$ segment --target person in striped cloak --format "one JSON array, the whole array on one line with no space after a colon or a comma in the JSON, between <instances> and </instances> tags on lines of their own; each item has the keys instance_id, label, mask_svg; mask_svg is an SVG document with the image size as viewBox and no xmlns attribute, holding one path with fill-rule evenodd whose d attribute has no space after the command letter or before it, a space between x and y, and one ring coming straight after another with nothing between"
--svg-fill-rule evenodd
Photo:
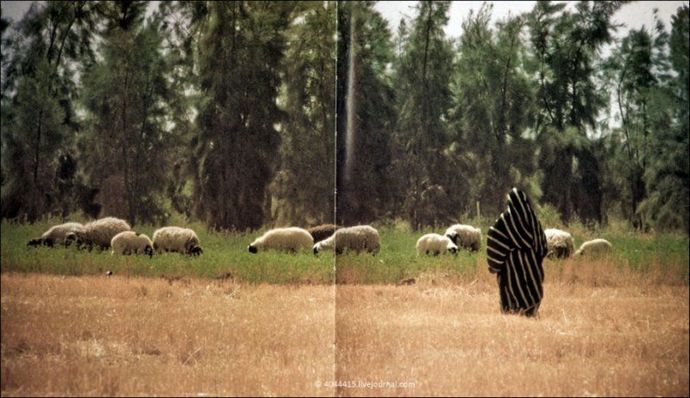
<instances>
[{"instance_id":1,"label":"person in striped cloak","mask_svg":"<svg viewBox=\"0 0 690 398\"><path fill-rule=\"evenodd\" d=\"M499 216L493 226L489 228L487 236L487 259L489 271L497 275L501 307L504 313L515 313L528 316L536 315L543 296L544 269L542 263L547 253L546 237L527 196L523 191L513 188L507 195L507 208Z\"/></svg>"}]
</instances>

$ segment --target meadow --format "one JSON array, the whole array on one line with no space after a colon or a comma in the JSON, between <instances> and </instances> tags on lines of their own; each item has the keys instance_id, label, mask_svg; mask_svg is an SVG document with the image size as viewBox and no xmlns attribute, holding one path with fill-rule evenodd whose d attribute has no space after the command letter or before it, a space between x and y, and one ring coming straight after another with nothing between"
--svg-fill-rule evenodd
<instances>
[{"instance_id":1,"label":"meadow","mask_svg":"<svg viewBox=\"0 0 690 398\"><path fill-rule=\"evenodd\" d=\"M545 260L545 297L536 320L500 314L495 277L487 272L483 251L455 256L417 257L413 245L422 232L414 233L402 226L379 226L383 246L379 255L350 255L314 254L248 253L246 247L260 232L240 234L212 233L195 224L205 253L196 259L173 253L156 256L114 256L107 252L80 252L72 248L27 248L26 242L48 228L49 222L30 225L2 223L2 289L1 390L3 396L48 395L297 395L341 396L364 395L557 395L688 396L690 375L688 257L688 237L674 234L643 234L613 227L594 231L576 226L570 229L577 243L600 236L613 242L613 254L596 259ZM155 228L144 226L136 229L150 235Z\"/></svg>"},{"instance_id":2,"label":"meadow","mask_svg":"<svg viewBox=\"0 0 690 398\"><path fill-rule=\"evenodd\" d=\"M59 221L47 220L32 225L3 222L1 240L2 272L45 273L64 275L96 275L109 271L117 275L174 278L227 278L246 283L296 284L332 284L334 279L340 284L396 284L421 277L431 272L442 272L452 279L472 281L477 274L485 272L485 235L481 251L474 253L463 251L456 256L416 256L415 241L430 230L413 232L404 226L396 225L378 226L381 236L381 251L376 256L347 254L337 257L337 265L333 253L323 252L316 256L310 253L288 254L272 251L252 254L247 251L247 246L264 231L241 233L209 232L202 224L190 224L199 236L204 252L198 259L171 252L149 258L145 256L113 256L109 252L91 251L79 251L73 248L33 248L25 246L27 242ZM613 243L614 251L607 261L627 272L672 274L677 281L688 284L688 238L680 234L645 234L614 227L592 231L577 225L569 229L573 234L576 246L586 240L602 237ZM589 259L547 260L547 278L554 273L562 273L565 262L588 263ZM156 227L143 225L134 229L151 236ZM488 222L479 224L486 231Z\"/></svg>"}]
</instances>

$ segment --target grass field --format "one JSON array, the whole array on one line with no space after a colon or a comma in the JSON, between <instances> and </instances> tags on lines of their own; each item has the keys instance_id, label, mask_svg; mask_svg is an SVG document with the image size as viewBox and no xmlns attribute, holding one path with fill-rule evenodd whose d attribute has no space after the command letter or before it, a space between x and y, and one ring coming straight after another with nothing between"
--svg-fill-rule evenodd
<instances>
[{"instance_id":1,"label":"grass field","mask_svg":"<svg viewBox=\"0 0 690 398\"><path fill-rule=\"evenodd\" d=\"M413 233L397 228L381 228L382 249L378 255L343 255L319 254L248 253L245 248L258 234L212 234L196 224L205 254L195 259L172 253L153 257L113 256L108 253L26 247L26 242L46 229L48 224L14 225L2 223L2 289L1 392L3 396L38 395L606 395L689 395L689 348L688 238L682 235L638 234L613 229L594 232L574 228L575 243L601 236L613 242L614 254L603 259L546 260L545 297L536 320L500 314L495 279L486 269L484 253L462 253L458 256L416 257L414 243L423 232ZM151 235L153 227L143 227L141 231Z\"/></svg>"},{"instance_id":2,"label":"grass field","mask_svg":"<svg viewBox=\"0 0 690 398\"><path fill-rule=\"evenodd\" d=\"M334 256L330 253L320 253L317 257L310 253L288 254L276 252L250 253L245 249L261 232L243 234L235 233L211 233L199 224L191 226L198 232L205 253L199 258L192 258L173 253L168 253L150 258L143 256L113 256L108 252L80 252L73 248L32 248L25 246L29 239L39 236L50 227L51 221L32 225L12 224L5 221L2 225L1 249L2 271L47 273L65 275L97 275L109 270L116 274L125 276L225 278L251 283L296 284L332 284L335 275L338 283L395 284L403 280L417 277L428 271L441 271L463 280L472 280L476 274L485 272L485 254L483 250L478 253L461 252L458 256L418 257L415 251L415 242L425 231L415 233L393 228L380 228L382 251L377 255L348 255L338 256L336 265ZM577 244L595 237L604 237L613 243L615 249L609 261L617 266L631 271L676 273L678 278L688 283L688 240L686 236L670 234L642 234L620 231L613 232L607 230L595 232L580 229L572 232ZM547 266L560 273L563 261L547 261ZM155 228L151 226L144 226L136 230L151 236ZM567 260L582 263L588 260Z\"/></svg>"}]
</instances>

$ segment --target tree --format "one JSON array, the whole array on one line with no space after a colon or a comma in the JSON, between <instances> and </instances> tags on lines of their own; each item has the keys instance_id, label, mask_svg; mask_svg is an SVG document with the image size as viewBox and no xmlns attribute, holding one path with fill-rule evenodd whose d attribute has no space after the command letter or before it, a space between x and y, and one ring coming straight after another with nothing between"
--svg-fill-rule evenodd
<instances>
[{"instance_id":1,"label":"tree","mask_svg":"<svg viewBox=\"0 0 690 398\"><path fill-rule=\"evenodd\" d=\"M338 96L341 104L346 103L345 111L339 114L341 123L338 127L338 191L337 221L342 224L367 223L382 216L387 211L390 198L390 173L391 155L390 140L394 122L394 95L390 80L389 66L393 58L392 44L387 23L380 14L373 9L373 4L366 2L340 3L339 15L346 23L340 25L339 50L339 79Z\"/></svg>"},{"instance_id":2,"label":"tree","mask_svg":"<svg viewBox=\"0 0 690 398\"><path fill-rule=\"evenodd\" d=\"M529 184L530 178L535 171L533 142L526 135L526 130L534 124L531 116L534 108L533 87L523 68L524 48L519 39L524 25L524 17L511 17L497 24L495 31L490 26L491 6L484 4L477 14L472 13L463 21L458 54L455 64L456 74L453 82L454 106L451 118L456 136L456 145L452 146L460 164L457 173L466 180L467 192L463 197L470 199L463 204L466 209L476 201L481 201L486 208L499 213L505 204L504 193L513 186L524 186Z\"/></svg>"},{"instance_id":3,"label":"tree","mask_svg":"<svg viewBox=\"0 0 690 398\"><path fill-rule=\"evenodd\" d=\"M562 11L563 5L553 5L549 2L537 2L529 18L530 38L534 60L532 70L538 82L536 132L540 148L539 165L543 172L542 187L544 201L556 205L566 223L574 214L586 221L602 221L602 189L599 177L599 161L593 154L593 149L587 137L588 130L597 128L596 116L608 103L605 91L598 89L600 80L596 67L599 49L611 41L611 33L616 27L610 21L611 16L620 6L621 2L593 2L584 1L577 3L575 12Z\"/></svg>"},{"instance_id":4,"label":"tree","mask_svg":"<svg viewBox=\"0 0 690 398\"><path fill-rule=\"evenodd\" d=\"M114 2L105 4L102 10L105 24L99 51L103 61L88 66L84 73L83 81L84 87L83 99L87 114L86 123L88 127L80 142L83 158L88 167L88 176L92 184L99 187L105 214L126 218L132 224L139 222L162 222L165 218L161 197L169 176L167 168L171 146L175 139L166 128L170 112L168 101L173 96L168 84L169 66L163 53L160 20L155 17L144 23L145 2Z\"/></svg>"},{"instance_id":5,"label":"tree","mask_svg":"<svg viewBox=\"0 0 690 398\"><path fill-rule=\"evenodd\" d=\"M690 184L688 150L690 143L688 91L690 87L688 73L690 65L688 61L690 16L688 5L683 5L672 18L672 29L670 39L670 62L675 75L665 81L666 95L656 95L649 103L653 114L658 115L652 123L660 126L651 137L650 161L644 176L644 181L648 196L640 205L640 212L659 229L668 229L681 228L688 232L690 231Z\"/></svg>"},{"instance_id":6,"label":"tree","mask_svg":"<svg viewBox=\"0 0 690 398\"><path fill-rule=\"evenodd\" d=\"M448 21L449 2L419 2L416 7L416 15L411 23L396 77L399 90L396 95L398 99L399 119L395 135L396 149L394 171L399 183L396 190L402 197L397 200L402 203L402 214L416 230L425 225L440 225L451 221L455 216L459 196L455 189L455 172L445 150L450 141L447 123L449 110L452 104L452 96L448 83L451 79L453 54L451 43L444 35L443 27Z\"/></svg>"},{"instance_id":7,"label":"tree","mask_svg":"<svg viewBox=\"0 0 690 398\"><path fill-rule=\"evenodd\" d=\"M198 47L199 89L204 96L197 119L198 131L193 156L199 164L194 179L194 191L195 213L212 228L241 230L258 228L266 222L270 204L267 187L275 172L280 138L276 126L284 120L284 114L278 107L276 100L280 83L280 67L285 49L285 32L290 22L294 3L232 2L209 2L207 15L201 22L201 39Z\"/></svg>"},{"instance_id":8,"label":"tree","mask_svg":"<svg viewBox=\"0 0 690 398\"><path fill-rule=\"evenodd\" d=\"M335 3L303 3L287 34L289 38L284 61L283 94L280 98L286 113L286 121L280 128L281 141L280 150L281 166L271 185L271 191L275 199L274 219L280 224L307 225L333 221L334 196L335 146L334 121L335 61L333 33L335 26Z\"/></svg>"},{"instance_id":9,"label":"tree","mask_svg":"<svg viewBox=\"0 0 690 398\"><path fill-rule=\"evenodd\" d=\"M18 25L15 33L3 38L3 45L9 44L8 52L3 54L2 104L3 160L3 178L2 217L25 217L31 222L46 213L59 211L63 217L70 211L75 210L78 196L88 195L89 190L78 181L76 173L68 170L75 167L73 141L75 131L79 128L73 108L76 90L73 66L75 62L87 61L93 57L91 49L97 4L83 1L69 2L50 2L46 4L33 4Z\"/></svg>"}]
</instances>

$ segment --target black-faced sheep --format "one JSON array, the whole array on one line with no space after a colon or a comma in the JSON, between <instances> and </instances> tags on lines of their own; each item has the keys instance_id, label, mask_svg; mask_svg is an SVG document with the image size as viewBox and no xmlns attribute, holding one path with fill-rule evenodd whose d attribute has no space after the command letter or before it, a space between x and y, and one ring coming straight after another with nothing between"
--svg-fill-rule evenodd
<instances>
[{"instance_id":1,"label":"black-faced sheep","mask_svg":"<svg viewBox=\"0 0 690 398\"><path fill-rule=\"evenodd\" d=\"M585 255L590 256L600 256L609 253L612 249L611 243L604 239L596 239L587 241L582 244L579 249L575 252L575 256L581 256Z\"/></svg>"},{"instance_id":2,"label":"black-faced sheep","mask_svg":"<svg viewBox=\"0 0 690 398\"><path fill-rule=\"evenodd\" d=\"M548 257L567 258L573 254L574 250L574 246L573 239L570 233L557 229L552 228L544 230L544 231L547 242Z\"/></svg>"},{"instance_id":3,"label":"black-faced sheep","mask_svg":"<svg viewBox=\"0 0 690 398\"><path fill-rule=\"evenodd\" d=\"M470 225L456 224L447 229L444 235L450 238L459 248L463 248L472 251L478 251L481 246L481 230Z\"/></svg>"},{"instance_id":4,"label":"black-faced sheep","mask_svg":"<svg viewBox=\"0 0 690 398\"><path fill-rule=\"evenodd\" d=\"M301 250L309 250L313 245L313 240L312 236L307 230L297 227L287 227L285 228L277 228L267 231L263 235L252 242L248 247L248 251L255 254L260 250L276 250L287 251L295 253Z\"/></svg>"},{"instance_id":5,"label":"black-faced sheep","mask_svg":"<svg viewBox=\"0 0 690 398\"><path fill-rule=\"evenodd\" d=\"M111 241L112 253L125 255L134 254L145 254L152 258L153 252L153 243L147 235L143 234L139 234L133 231L124 231L117 234Z\"/></svg>"},{"instance_id":6,"label":"black-faced sheep","mask_svg":"<svg viewBox=\"0 0 690 398\"><path fill-rule=\"evenodd\" d=\"M434 233L430 233L424 235L418 239L417 244L416 242L417 255L425 254L429 255L430 254L436 255L446 253L456 254L458 251L457 245L447 236Z\"/></svg>"},{"instance_id":7,"label":"black-faced sheep","mask_svg":"<svg viewBox=\"0 0 690 398\"><path fill-rule=\"evenodd\" d=\"M307 230L311 235L315 244L331 236L339 227L333 224L323 224L318 226L312 227Z\"/></svg>"},{"instance_id":8,"label":"black-faced sheep","mask_svg":"<svg viewBox=\"0 0 690 398\"><path fill-rule=\"evenodd\" d=\"M192 229L173 226L168 226L156 230L153 235L153 248L156 253L167 252L176 252L191 255L199 255L203 253L200 243L196 233Z\"/></svg>"},{"instance_id":9,"label":"black-faced sheep","mask_svg":"<svg viewBox=\"0 0 690 398\"><path fill-rule=\"evenodd\" d=\"M86 248L90 250L96 247L106 249L110 248L111 241L114 236L121 232L132 230L127 221L113 217L106 217L85 224L81 230L69 233L65 239L66 246L71 242L76 243L76 246L81 249Z\"/></svg>"},{"instance_id":10,"label":"black-faced sheep","mask_svg":"<svg viewBox=\"0 0 690 398\"><path fill-rule=\"evenodd\" d=\"M27 245L30 246L35 246L44 245L52 248L55 244L66 244L65 240L68 234L77 232L82 230L84 226L80 223L74 222L68 222L51 227L38 238L30 240ZM69 244L71 240L66 243Z\"/></svg>"},{"instance_id":11,"label":"black-faced sheep","mask_svg":"<svg viewBox=\"0 0 690 398\"><path fill-rule=\"evenodd\" d=\"M323 250L335 250L336 254L340 254L347 250L358 252L364 251L376 254L380 249L379 234L377 230L368 225L360 225L351 227L337 229L333 235L323 241L316 243L313 247L314 255Z\"/></svg>"}]
</instances>

